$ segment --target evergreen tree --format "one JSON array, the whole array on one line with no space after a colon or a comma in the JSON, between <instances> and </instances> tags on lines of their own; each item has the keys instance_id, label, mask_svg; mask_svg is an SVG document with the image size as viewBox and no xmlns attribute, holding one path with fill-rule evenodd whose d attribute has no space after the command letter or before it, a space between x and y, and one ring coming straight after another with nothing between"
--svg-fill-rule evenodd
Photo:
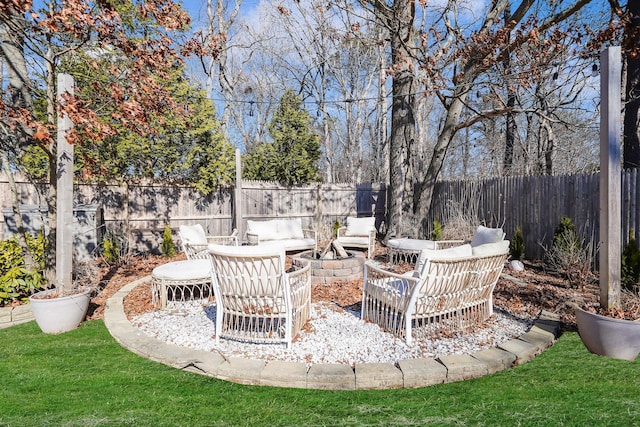
<instances>
[{"instance_id":1,"label":"evergreen tree","mask_svg":"<svg viewBox=\"0 0 640 427\"><path fill-rule=\"evenodd\" d=\"M122 125L112 118L119 113L106 104L102 106L100 118L118 131L114 134L102 140L95 140L80 132L82 143L77 146L76 172L86 180L103 181L115 178L119 179L142 178L179 179L190 183L205 195L221 184L231 182L234 176L234 148L223 136L219 129L219 123L215 117L215 110L203 91L193 86L184 75L184 66L172 66L169 71L165 70L167 77L158 80L170 93L177 104L177 108L168 108L159 113L149 113L150 132L143 135ZM94 104L101 105L103 96L92 89L96 79L105 80L110 77L104 73L78 73L83 62L65 65L75 70L74 74L82 76L86 81L81 80L78 85L86 98L93 100ZM114 61L105 55L102 60Z\"/></svg>"},{"instance_id":2,"label":"evergreen tree","mask_svg":"<svg viewBox=\"0 0 640 427\"><path fill-rule=\"evenodd\" d=\"M318 163L320 154L320 146L317 135L311 128L311 121L309 113L303 109L302 100L290 90L284 94L268 128L273 139L272 143L260 144L253 152L246 154L244 164L244 179L273 180L289 185L319 181Z\"/></svg>"}]
</instances>

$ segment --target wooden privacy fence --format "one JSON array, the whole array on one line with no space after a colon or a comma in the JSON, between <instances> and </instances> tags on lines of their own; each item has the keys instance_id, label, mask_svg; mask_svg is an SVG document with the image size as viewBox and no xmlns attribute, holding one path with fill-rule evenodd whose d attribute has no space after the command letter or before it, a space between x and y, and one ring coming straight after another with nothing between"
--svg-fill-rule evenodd
<instances>
[{"instance_id":1,"label":"wooden privacy fence","mask_svg":"<svg viewBox=\"0 0 640 427\"><path fill-rule=\"evenodd\" d=\"M543 259L545 249L551 246L555 229L563 215L570 217L574 223L581 239L586 243L591 242L597 249L599 237L599 173L556 176L540 176L510 177L470 181L440 182L436 185L432 207L428 217L428 223L432 225L434 218L446 225L446 221L461 212L473 213L484 225L503 226L508 239L512 239L518 226L522 229L525 245L525 256L529 259ZM622 173L622 246L628 243L630 232L638 242L640 235L640 194L637 190L640 178L637 170L627 170Z\"/></svg>"},{"instance_id":2,"label":"wooden privacy fence","mask_svg":"<svg viewBox=\"0 0 640 427\"><path fill-rule=\"evenodd\" d=\"M430 225L435 218L446 226L446 221L460 213L472 216L485 225L503 226L509 240L513 238L516 227L521 226L525 243L525 254L527 259L542 259L545 247L550 247L555 228L564 214L572 219L582 239L597 246L599 227L599 173L574 175L511 177L469 181L441 182L436 184L432 208L427 219ZM182 224L201 223L209 234L229 234L234 226L233 188L223 188L205 197L187 186L151 184L125 185L81 185L76 185L74 195L76 205L99 205L103 210L104 228L122 233L129 229L133 249L142 252L158 252L162 239L163 228L167 223L174 231ZM316 228L322 240L329 238L334 221L344 224L347 216L375 216L378 228L384 220L386 209L386 186L382 184L320 184L286 187L272 183L243 181L240 197L242 215L238 227L243 237L247 219L300 218L304 227ZM640 194L637 190L640 178L636 169L622 172L622 227L623 245L627 243L631 230L636 240L640 240ZM23 181L18 183L21 203L30 204L43 204L33 186ZM0 178L0 208L11 206L11 196L6 180Z\"/></svg>"},{"instance_id":3,"label":"wooden privacy fence","mask_svg":"<svg viewBox=\"0 0 640 427\"><path fill-rule=\"evenodd\" d=\"M376 216L378 226L384 219L386 204L386 186L382 184L320 184L285 187L275 183L243 181L240 198L240 224L234 223L233 188L222 188L205 197L188 186L153 183L130 185L97 185L77 184L74 189L74 205L99 205L102 210L102 232L111 232L128 238L130 247L136 252L158 252L161 245L164 227L168 224L174 232L183 224L201 223L209 235L229 235L236 226L239 230L240 236L244 236L247 219L300 218L304 227L313 228L319 231L319 239L329 239L335 220L344 225L347 216ZM20 179L18 183L20 204L43 205L44 200L34 186ZM6 180L0 177L0 208L12 206L11 193ZM4 217L0 214L1 228L0 238L4 238ZM176 233L173 240L178 243Z\"/></svg>"}]
</instances>

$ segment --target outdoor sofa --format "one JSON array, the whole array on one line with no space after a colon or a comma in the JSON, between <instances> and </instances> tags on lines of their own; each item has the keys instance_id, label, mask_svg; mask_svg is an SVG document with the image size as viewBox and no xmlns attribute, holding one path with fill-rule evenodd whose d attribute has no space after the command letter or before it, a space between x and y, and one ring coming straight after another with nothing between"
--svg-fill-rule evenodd
<instances>
[{"instance_id":1,"label":"outdoor sofa","mask_svg":"<svg viewBox=\"0 0 640 427\"><path fill-rule=\"evenodd\" d=\"M475 239L474 245L467 244L439 250L426 249L422 250L413 270L404 274L398 274L384 269L378 264L369 261L365 262L361 318L374 322L395 335L404 337L407 344L411 344L413 340L412 330L431 323L439 323L444 327L456 330L482 322L493 314L492 293L508 257L509 240L500 240L487 243L486 239ZM491 232L493 237L505 235Z\"/></svg>"},{"instance_id":2,"label":"outdoor sofa","mask_svg":"<svg viewBox=\"0 0 640 427\"><path fill-rule=\"evenodd\" d=\"M283 246L286 252L292 251L309 250L317 250L317 231L310 229L303 229L300 218L292 219L277 219L260 221L254 220L248 220L246 234L248 245L271 245L275 244Z\"/></svg>"}]
</instances>

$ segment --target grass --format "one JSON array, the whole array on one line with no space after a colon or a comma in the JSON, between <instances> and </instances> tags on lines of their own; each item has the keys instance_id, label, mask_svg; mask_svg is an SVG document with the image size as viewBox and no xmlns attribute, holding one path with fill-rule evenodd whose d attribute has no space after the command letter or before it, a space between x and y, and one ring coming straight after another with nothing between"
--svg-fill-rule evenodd
<instances>
[{"instance_id":1,"label":"grass","mask_svg":"<svg viewBox=\"0 0 640 427\"><path fill-rule=\"evenodd\" d=\"M480 379L416 389L373 391L319 391L238 385L165 366L140 357L120 347L112 338L101 321L84 322L77 330L57 336L42 334L34 321L0 331L0 426L198 426L347 425L360 426L640 426L640 363L603 358L588 353L575 333L564 334L555 345L529 363Z\"/></svg>"}]
</instances>

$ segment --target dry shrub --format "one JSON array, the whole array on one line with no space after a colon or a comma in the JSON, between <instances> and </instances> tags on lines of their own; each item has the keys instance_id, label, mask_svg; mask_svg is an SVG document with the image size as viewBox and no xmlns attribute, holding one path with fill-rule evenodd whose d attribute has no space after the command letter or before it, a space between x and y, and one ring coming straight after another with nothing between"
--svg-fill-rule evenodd
<instances>
[{"instance_id":1,"label":"dry shrub","mask_svg":"<svg viewBox=\"0 0 640 427\"><path fill-rule=\"evenodd\" d=\"M77 286L96 286L95 282L95 278L100 276L100 269L96 260L77 261L74 255L72 270L73 280L73 284Z\"/></svg>"},{"instance_id":2,"label":"dry shrub","mask_svg":"<svg viewBox=\"0 0 640 427\"><path fill-rule=\"evenodd\" d=\"M550 248L543 247L545 254L545 261L550 270L556 272L567 280L570 286L575 287L580 287L593 279L592 265L596 246L594 237L588 240L579 238L577 233L571 221L564 216L561 223L557 228L552 244Z\"/></svg>"},{"instance_id":3,"label":"dry shrub","mask_svg":"<svg viewBox=\"0 0 640 427\"><path fill-rule=\"evenodd\" d=\"M442 236L443 240L471 240L474 232L477 227L477 220L462 216L448 218L442 228Z\"/></svg>"}]
</instances>

